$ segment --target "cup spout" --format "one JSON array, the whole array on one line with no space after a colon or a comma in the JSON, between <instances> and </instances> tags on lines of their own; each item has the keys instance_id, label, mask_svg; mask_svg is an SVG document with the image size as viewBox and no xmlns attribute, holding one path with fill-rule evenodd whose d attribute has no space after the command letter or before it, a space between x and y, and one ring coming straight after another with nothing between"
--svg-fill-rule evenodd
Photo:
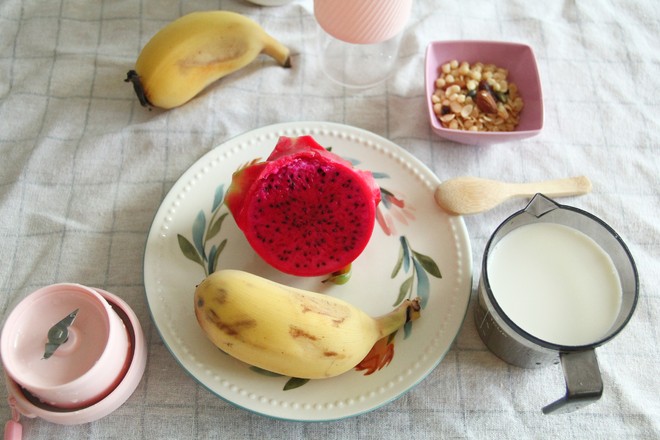
<instances>
[{"instance_id":1,"label":"cup spout","mask_svg":"<svg viewBox=\"0 0 660 440\"><path fill-rule=\"evenodd\" d=\"M538 193L534 195L534 196L523 210L525 212L537 218L539 218L548 213L560 207L559 205L549 198L542 194Z\"/></svg>"}]
</instances>

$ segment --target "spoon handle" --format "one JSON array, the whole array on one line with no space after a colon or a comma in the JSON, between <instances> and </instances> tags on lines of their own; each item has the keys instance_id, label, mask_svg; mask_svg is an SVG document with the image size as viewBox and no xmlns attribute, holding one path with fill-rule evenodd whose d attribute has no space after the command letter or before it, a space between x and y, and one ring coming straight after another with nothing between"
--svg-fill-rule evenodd
<instances>
[{"instance_id":1,"label":"spoon handle","mask_svg":"<svg viewBox=\"0 0 660 440\"><path fill-rule=\"evenodd\" d=\"M508 184L512 196L530 196L538 193L542 193L549 197L554 197L580 195L585 194L591 191L592 185L589 179L585 176L578 176L576 177L559 179L528 183L512 183Z\"/></svg>"}]
</instances>

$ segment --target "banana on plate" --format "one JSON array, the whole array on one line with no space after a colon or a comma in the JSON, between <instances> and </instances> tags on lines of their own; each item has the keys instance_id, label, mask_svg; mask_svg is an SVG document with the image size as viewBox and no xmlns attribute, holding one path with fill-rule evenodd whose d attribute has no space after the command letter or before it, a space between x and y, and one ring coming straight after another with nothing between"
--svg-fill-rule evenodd
<instances>
[{"instance_id":1,"label":"banana on plate","mask_svg":"<svg viewBox=\"0 0 660 440\"><path fill-rule=\"evenodd\" d=\"M234 270L219 270L206 278L197 286L194 297L194 308L197 321L211 342L226 353L248 364L276 373L295 378L318 379L336 376L353 368L362 361L378 340L393 333L410 321L419 318L421 306L418 299L406 300L391 312L374 319L358 308L340 299L283 285L244 271Z\"/></svg>"}]
</instances>

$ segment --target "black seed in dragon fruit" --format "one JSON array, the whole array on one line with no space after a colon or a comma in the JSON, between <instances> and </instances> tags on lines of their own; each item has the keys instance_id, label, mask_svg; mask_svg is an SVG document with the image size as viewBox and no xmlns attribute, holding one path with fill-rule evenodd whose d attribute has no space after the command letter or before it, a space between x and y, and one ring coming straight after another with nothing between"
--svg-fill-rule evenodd
<instances>
[{"instance_id":1,"label":"black seed in dragon fruit","mask_svg":"<svg viewBox=\"0 0 660 440\"><path fill-rule=\"evenodd\" d=\"M373 233L377 205L380 201L380 190L370 172L354 168L350 162L327 150L316 142L311 136L289 137L282 136L266 161L253 163L234 173L225 201L237 224L256 253L270 265L285 273L298 276L317 276L330 274L341 270L350 264L363 252Z\"/></svg>"}]
</instances>

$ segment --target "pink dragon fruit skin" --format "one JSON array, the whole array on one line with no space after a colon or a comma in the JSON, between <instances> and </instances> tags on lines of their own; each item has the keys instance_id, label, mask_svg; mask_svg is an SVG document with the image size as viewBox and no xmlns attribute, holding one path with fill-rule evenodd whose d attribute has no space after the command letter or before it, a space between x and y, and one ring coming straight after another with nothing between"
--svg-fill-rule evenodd
<instances>
[{"instance_id":1,"label":"pink dragon fruit skin","mask_svg":"<svg viewBox=\"0 0 660 440\"><path fill-rule=\"evenodd\" d=\"M380 201L380 190L370 172L354 169L351 163L326 150L309 135L293 138L282 136L266 161L256 163L235 172L224 200L236 222L257 254L270 265L285 273L298 276L318 276L330 274L346 267L360 255L368 243L374 228L377 205Z\"/></svg>"}]
</instances>

